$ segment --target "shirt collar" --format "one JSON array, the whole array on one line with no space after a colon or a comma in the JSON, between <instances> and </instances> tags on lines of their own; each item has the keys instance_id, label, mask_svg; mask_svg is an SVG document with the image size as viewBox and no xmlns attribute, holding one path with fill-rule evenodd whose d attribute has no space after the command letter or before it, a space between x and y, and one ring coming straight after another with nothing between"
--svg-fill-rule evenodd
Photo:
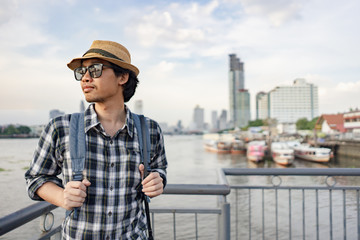
<instances>
[{"instance_id":1,"label":"shirt collar","mask_svg":"<svg viewBox=\"0 0 360 240\"><path fill-rule=\"evenodd\" d=\"M100 126L102 125L98 119L98 118L97 114L95 110L95 104L93 103L91 103L85 111L84 113L85 123L85 132L88 132L90 129L95 127L99 125ZM125 105L126 117L125 125L124 127L131 138L133 137L134 133L134 122L132 114L129 108Z\"/></svg>"}]
</instances>

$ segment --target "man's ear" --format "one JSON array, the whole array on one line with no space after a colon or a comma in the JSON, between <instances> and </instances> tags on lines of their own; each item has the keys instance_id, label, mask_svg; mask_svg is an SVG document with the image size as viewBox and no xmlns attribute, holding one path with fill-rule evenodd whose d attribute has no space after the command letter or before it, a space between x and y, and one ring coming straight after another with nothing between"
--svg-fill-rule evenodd
<instances>
[{"instance_id":1,"label":"man's ear","mask_svg":"<svg viewBox=\"0 0 360 240\"><path fill-rule=\"evenodd\" d=\"M122 86L127 83L129 79L129 73L125 73L118 77L119 81L118 80L119 84L120 85Z\"/></svg>"}]
</instances>

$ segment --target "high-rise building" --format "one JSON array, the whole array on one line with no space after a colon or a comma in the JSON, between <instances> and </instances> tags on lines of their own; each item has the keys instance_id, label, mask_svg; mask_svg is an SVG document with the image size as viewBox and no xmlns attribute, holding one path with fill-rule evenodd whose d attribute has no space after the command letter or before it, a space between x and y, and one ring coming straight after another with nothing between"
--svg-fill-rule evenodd
<instances>
[{"instance_id":1,"label":"high-rise building","mask_svg":"<svg viewBox=\"0 0 360 240\"><path fill-rule=\"evenodd\" d=\"M236 105L238 109L237 110L238 115L235 123L236 123L235 127L243 127L247 126L250 120L250 93L245 89L239 89L237 95L237 101Z\"/></svg>"},{"instance_id":2,"label":"high-rise building","mask_svg":"<svg viewBox=\"0 0 360 240\"><path fill-rule=\"evenodd\" d=\"M57 109L54 109L50 111L49 114L49 118L52 119L58 116L60 116L65 114L66 113Z\"/></svg>"},{"instance_id":3,"label":"high-rise building","mask_svg":"<svg viewBox=\"0 0 360 240\"><path fill-rule=\"evenodd\" d=\"M219 128L219 123L217 113L217 111L215 110L211 112L211 130L218 130Z\"/></svg>"},{"instance_id":4,"label":"high-rise building","mask_svg":"<svg viewBox=\"0 0 360 240\"><path fill-rule=\"evenodd\" d=\"M81 100L80 103L80 112L84 112L85 110L85 105L83 100Z\"/></svg>"},{"instance_id":5,"label":"high-rise building","mask_svg":"<svg viewBox=\"0 0 360 240\"><path fill-rule=\"evenodd\" d=\"M197 105L194 110L193 114L193 118L194 126L196 130L204 130L204 109Z\"/></svg>"},{"instance_id":6,"label":"high-rise building","mask_svg":"<svg viewBox=\"0 0 360 240\"><path fill-rule=\"evenodd\" d=\"M143 114L143 101L141 100L136 100L134 104L134 113L139 114Z\"/></svg>"},{"instance_id":7,"label":"high-rise building","mask_svg":"<svg viewBox=\"0 0 360 240\"><path fill-rule=\"evenodd\" d=\"M176 132L178 133L182 133L183 131L183 127L182 122L180 119L177 123L176 128Z\"/></svg>"},{"instance_id":8,"label":"high-rise building","mask_svg":"<svg viewBox=\"0 0 360 240\"><path fill-rule=\"evenodd\" d=\"M313 84L305 82L305 79L297 78L299 79L295 79L293 85L289 86L280 86L276 87L265 95L262 95L257 98L257 103L259 114L259 118L264 119L268 118L277 119L277 123L295 123L298 119L302 118L306 118L310 120L318 116L318 87Z\"/></svg>"},{"instance_id":9,"label":"high-rise building","mask_svg":"<svg viewBox=\"0 0 360 240\"><path fill-rule=\"evenodd\" d=\"M228 128L227 119L227 112L226 110L222 110L222 111L219 118L219 130L223 130Z\"/></svg>"},{"instance_id":10,"label":"high-rise building","mask_svg":"<svg viewBox=\"0 0 360 240\"><path fill-rule=\"evenodd\" d=\"M230 120L233 127L243 127L247 125L250 119L250 96L249 91L245 89L244 72L244 63L240 61L240 59L236 57L236 54L229 54L230 60L229 67L230 65L229 74L229 98L230 110L229 108L230 116Z\"/></svg>"},{"instance_id":11,"label":"high-rise building","mask_svg":"<svg viewBox=\"0 0 360 240\"><path fill-rule=\"evenodd\" d=\"M264 92L260 92L256 94L256 119L266 119L267 114L268 116L267 109L268 109L267 102L267 94ZM264 114L265 112L265 116Z\"/></svg>"}]
</instances>

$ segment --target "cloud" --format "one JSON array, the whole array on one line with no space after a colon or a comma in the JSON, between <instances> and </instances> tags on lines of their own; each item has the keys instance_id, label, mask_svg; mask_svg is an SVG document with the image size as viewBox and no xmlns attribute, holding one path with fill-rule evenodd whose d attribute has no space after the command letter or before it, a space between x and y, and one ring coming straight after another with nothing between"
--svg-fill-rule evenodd
<instances>
[{"instance_id":1,"label":"cloud","mask_svg":"<svg viewBox=\"0 0 360 240\"><path fill-rule=\"evenodd\" d=\"M17 13L16 11L18 6L17 1L11 0L3 0L1 1L0 16L0 26L8 22L13 18L17 17Z\"/></svg>"},{"instance_id":2,"label":"cloud","mask_svg":"<svg viewBox=\"0 0 360 240\"><path fill-rule=\"evenodd\" d=\"M135 38L145 42L147 49L157 54L159 62L169 59L177 66L172 69L173 73L168 72L174 81L176 71L199 71L203 75L199 77L194 74L184 77L181 81L191 82L200 82L199 86L193 85L194 89L201 88L213 89L215 81L211 81L212 87L207 80L214 76L219 81L227 83L228 53L236 53L245 63L245 85L251 93L252 109L255 105L253 100L257 91L269 91L279 85L291 85L295 78L304 77L309 82L315 81L319 88L321 109L328 110L332 102L334 111L344 108L346 99L342 104L328 96L334 94L340 98L345 98L329 87L329 81L333 82L332 86L339 88L336 83L344 74L344 69L350 65L355 69L356 61L354 50L348 51L353 44L349 46L339 43L351 38L338 34L337 29L333 29L333 25L342 26L338 22L342 15L332 18L335 7L328 11L319 11L315 16L313 6L308 0L304 2L279 0L272 1L258 0L241 0L235 1L226 0L222 1L211 1L203 3L174 3L155 8L148 12L141 18L135 20L131 30L137 29L144 24L148 24L145 31L140 31L143 35ZM198 92L198 99L208 99L207 94L216 95L224 108L227 108L227 90L224 86L216 86L221 89L221 94L208 90ZM211 98L201 105L210 110L212 106L221 109L220 105L214 106ZM177 90L182 90L190 94L196 94L181 86L177 86ZM217 75L210 75L212 67L219 68ZM213 66L210 62L217 58L218 64ZM195 70L189 67L190 63L199 67ZM176 98L175 93L168 97ZM171 93L170 86L166 85Z\"/></svg>"},{"instance_id":3,"label":"cloud","mask_svg":"<svg viewBox=\"0 0 360 240\"><path fill-rule=\"evenodd\" d=\"M169 55L181 57L182 56L189 56L192 54L181 54L175 53L181 50L186 52L194 50L198 46L200 47L211 39L209 35L213 33L213 29L217 24L217 20L212 17L212 14L219 5L218 1L212 1L203 5L195 2L182 4L178 3L173 3L161 8L154 9L140 17L133 20L131 26L127 27L127 32L132 34L135 30L136 36L135 38L139 40L141 45L148 48L153 47L163 47L174 53L167 54Z\"/></svg>"},{"instance_id":4,"label":"cloud","mask_svg":"<svg viewBox=\"0 0 360 240\"><path fill-rule=\"evenodd\" d=\"M272 25L277 27L289 21L299 19L300 17L300 11L302 7L299 1L293 0L270 0L272 1L264 0L240 0L243 6L245 11L248 15L252 15L258 17L265 17L269 20Z\"/></svg>"},{"instance_id":5,"label":"cloud","mask_svg":"<svg viewBox=\"0 0 360 240\"><path fill-rule=\"evenodd\" d=\"M272 25L281 26L286 25L290 20L299 19L301 7L296 1L287 1L279 0L273 1L255 0L257 1L244 0L236 2L222 1L213 1L202 3L193 2L189 3L173 3L147 11L140 17L131 19L132 24L125 30L129 34L136 34L135 38L144 48L161 48L166 49L166 57L191 58L198 56L215 57L220 57L233 49L271 45L273 42L280 44L288 39L288 35L281 38L281 31L277 39L273 39L265 19L271 22Z\"/></svg>"},{"instance_id":6,"label":"cloud","mask_svg":"<svg viewBox=\"0 0 360 240\"><path fill-rule=\"evenodd\" d=\"M158 65L151 66L147 72L147 75L152 76L150 77L156 80L163 80L167 81L167 80L169 76L173 71L176 65L174 63L166 61L162 61L157 64Z\"/></svg>"},{"instance_id":7,"label":"cloud","mask_svg":"<svg viewBox=\"0 0 360 240\"><path fill-rule=\"evenodd\" d=\"M341 92L351 93L355 93L359 94L360 92L360 80L356 82L341 82L337 85L336 89Z\"/></svg>"},{"instance_id":8,"label":"cloud","mask_svg":"<svg viewBox=\"0 0 360 240\"><path fill-rule=\"evenodd\" d=\"M0 70L2 74L0 94L1 102L0 109L24 108L28 106L33 109L49 108L58 108L66 112L77 107L82 92L74 85L73 74L64 66L70 58L84 53L94 39L111 39L122 43L131 51L133 63L140 69L140 86L135 97L142 98L149 114L156 113L159 120L174 123L179 119L191 119L193 107L198 104L206 109L207 113L214 109L228 108L228 53L236 53L245 64L245 85L251 93L251 104L253 108L256 91L269 91L279 84L290 85L295 78L302 77L319 86L320 111L337 111L359 101L359 62L360 50L357 46L359 41L359 32L356 25L359 21L357 11L359 3L355 0L340 3L333 0L328 1L262 0L217 0L195 1L143 1L139 3L125 1L92 5L83 0L68 0L66 4L43 0L28 2L24 0L4 0L0 13L0 52ZM66 101L62 100L64 89L68 91Z\"/></svg>"},{"instance_id":9,"label":"cloud","mask_svg":"<svg viewBox=\"0 0 360 240\"><path fill-rule=\"evenodd\" d=\"M346 82L342 81L337 83L333 78L327 76L319 75L312 75L310 74L305 76L306 81L314 84L318 86L319 96L319 106L321 114L329 113L336 113L345 112L352 108L360 107L359 102L360 80L356 81L350 81Z\"/></svg>"}]
</instances>

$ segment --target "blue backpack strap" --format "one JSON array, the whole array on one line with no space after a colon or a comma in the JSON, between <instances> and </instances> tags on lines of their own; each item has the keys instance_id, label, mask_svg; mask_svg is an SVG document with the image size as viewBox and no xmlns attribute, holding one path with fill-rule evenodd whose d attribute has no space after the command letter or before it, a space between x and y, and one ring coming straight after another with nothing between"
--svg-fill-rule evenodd
<instances>
[{"instance_id":1,"label":"blue backpack strap","mask_svg":"<svg viewBox=\"0 0 360 240\"><path fill-rule=\"evenodd\" d=\"M149 128L146 121L144 116L142 115L138 116L140 117L141 128L143 141L143 155L144 153L143 160L145 168L145 177L150 171L151 173L150 160L150 150L151 152Z\"/></svg>"},{"instance_id":2,"label":"blue backpack strap","mask_svg":"<svg viewBox=\"0 0 360 240\"><path fill-rule=\"evenodd\" d=\"M85 136L84 117L84 113L75 113L71 115L70 126L70 154L73 176L73 181L82 181L82 177L84 167L86 151L86 140Z\"/></svg>"},{"instance_id":3,"label":"blue backpack strap","mask_svg":"<svg viewBox=\"0 0 360 240\"><path fill-rule=\"evenodd\" d=\"M143 115L139 115L132 113L133 118L135 125L136 131L137 129L138 138L140 149L141 160L145 167L146 167L146 171L150 172L151 171L150 164L150 139L149 128L146 121L145 122L145 118ZM146 162L144 162L144 159L146 159Z\"/></svg>"},{"instance_id":4,"label":"blue backpack strap","mask_svg":"<svg viewBox=\"0 0 360 240\"><path fill-rule=\"evenodd\" d=\"M134 113L132 113L133 118L135 127L137 131L138 136L139 148L140 148L141 162L143 161L143 155L142 157L143 151L143 143L142 139L143 140L142 136L141 125L139 115L138 115Z\"/></svg>"},{"instance_id":5,"label":"blue backpack strap","mask_svg":"<svg viewBox=\"0 0 360 240\"><path fill-rule=\"evenodd\" d=\"M133 117L137 131L139 141L140 149L141 160L144 165L144 174L145 178L151 171L150 164L150 139L149 128L147 124L144 116L142 115L133 114ZM150 240L154 240L151 225L149 206L150 198L144 194L144 199L145 211L148 229L148 239Z\"/></svg>"},{"instance_id":6,"label":"blue backpack strap","mask_svg":"<svg viewBox=\"0 0 360 240\"><path fill-rule=\"evenodd\" d=\"M82 181L83 177L83 173L85 161L86 151L86 141L85 132L84 117L84 113L75 113L71 115L70 124L69 143L71 164L73 175L72 181ZM77 217L78 210L76 207L74 210L74 217Z\"/></svg>"}]
</instances>

